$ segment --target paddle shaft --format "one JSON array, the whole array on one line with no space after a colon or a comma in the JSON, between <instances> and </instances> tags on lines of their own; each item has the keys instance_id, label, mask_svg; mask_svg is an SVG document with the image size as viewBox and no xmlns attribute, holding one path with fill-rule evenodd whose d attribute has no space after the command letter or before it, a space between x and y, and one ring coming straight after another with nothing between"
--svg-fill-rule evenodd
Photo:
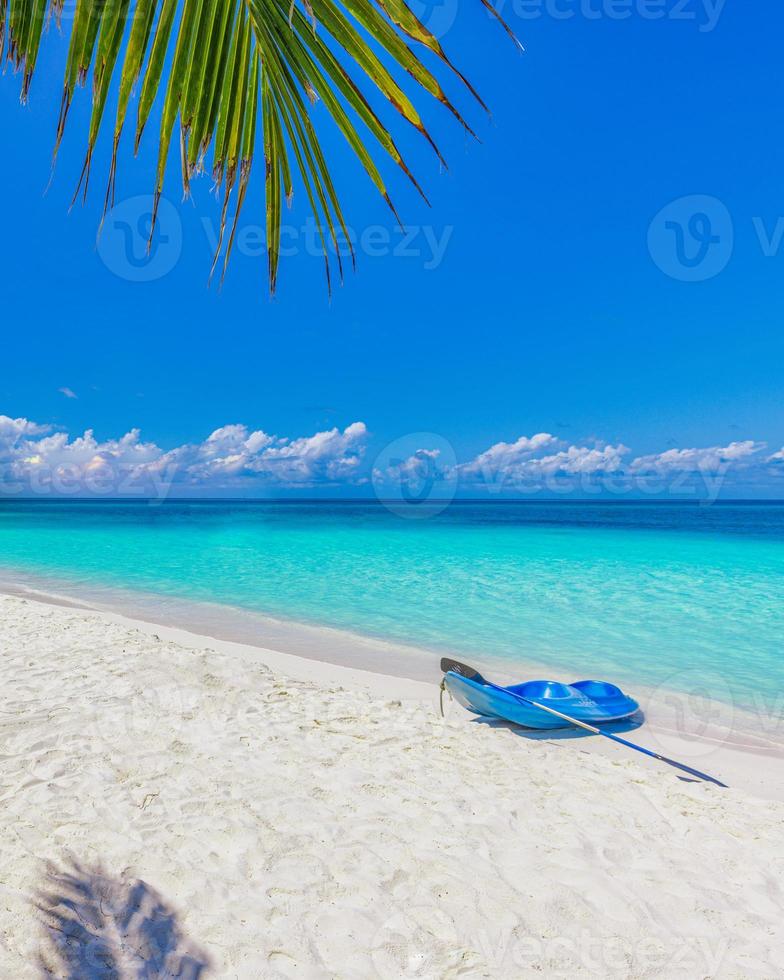
<instances>
[{"instance_id":1,"label":"paddle shaft","mask_svg":"<svg viewBox=\"0 0 784 980\"><path fill-rule=\"evenodd\" d=\"M514 697L518 700L541 709L546 712L585 730L612 740L616 742L701 779L715 784L723 788L727 788L725 784L708 775L662 755L652 751L612 733L604 731L599 728L573 718L540 703L526 698L490 682L485 682L496 689Z\"/></svg>"},{"instance_id":2,"label":"paddle shaft","mask_svg":"<svg viewBox=\"0 0 784 980\"><path fill-rule=\"evenodd\" d=\"M458 662L443 658L441 665L443 670L455 672L460 676L477 679L482 683L523 703L538 708L575 726L609 739L705 781L710 782L722 788L727 788L726 784L698 770L692 768L599 728L573 718L557 710L525 697L486 680L474 669ZM441 713L443 716L443 703L441 703ZM441 698L443 695L443 681L442 683Z\"/></svg>"}]
</instances>

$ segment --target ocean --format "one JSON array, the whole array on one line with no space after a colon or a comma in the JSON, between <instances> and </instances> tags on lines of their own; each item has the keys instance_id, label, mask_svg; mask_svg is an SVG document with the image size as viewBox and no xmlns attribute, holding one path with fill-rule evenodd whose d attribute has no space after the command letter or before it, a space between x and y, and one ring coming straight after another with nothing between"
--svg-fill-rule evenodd
<instances>
[{"instance_id":1,"label":"ocean","mask_svg":"<svg viewBox=\"0 0 784 980\"><path fill-rule=\"evenodd\" d=\"M574 679L597 677L625 685L704 691L707 697L746 706L784 689L784 504L752 503L720 504L567 502L454 503L417 512L420 519L408 520L378 502L292 502L172 501L164 502L0 501L0 568L6 581L29 575L64 594L98 595L108 587L130 595L167 597L340 630L411 646L505 663L510 674L532 662Z\"/></svg>"}]
</instances>

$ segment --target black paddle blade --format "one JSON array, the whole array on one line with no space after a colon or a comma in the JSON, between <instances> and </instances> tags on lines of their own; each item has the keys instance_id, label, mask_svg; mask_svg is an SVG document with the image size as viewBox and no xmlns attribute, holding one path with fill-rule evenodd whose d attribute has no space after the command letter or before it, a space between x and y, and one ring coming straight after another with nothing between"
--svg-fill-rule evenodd
<instances>
[{"instance_id":1,"label":"black paddle blade","mask_svg":"<svg viewBox=\"0 0 784 980\"><path fill-rule=\"evenodd\" d=\"M440 666L443 673L452 672L472 680L478 683L485 683L484 679L480 673L474 668L449 658L442 658Z\"/></svg>"}]
</instances>

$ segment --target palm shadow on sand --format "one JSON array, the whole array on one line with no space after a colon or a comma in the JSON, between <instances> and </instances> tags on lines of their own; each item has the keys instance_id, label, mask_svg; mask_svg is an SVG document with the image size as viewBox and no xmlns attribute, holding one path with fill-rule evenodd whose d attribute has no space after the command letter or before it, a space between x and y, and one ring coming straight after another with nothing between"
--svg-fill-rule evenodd
<instances>
[{"instance_id":1,"label":"palm shadow on sand","mask_svg":"<svg viewBox=\"0 0 784 980\"><path fill-rule=\"evenodd\" d=\"M209 957L182 933L176 913L153 888L143 881L124 875L111 876L100 866L86 866L72 860L65 868L48 865L45 885L37 895L35 903L43 926L44 938L38 964L42 980L165 980L199 980L210 965Z\"/></svg>"}]
</instances>

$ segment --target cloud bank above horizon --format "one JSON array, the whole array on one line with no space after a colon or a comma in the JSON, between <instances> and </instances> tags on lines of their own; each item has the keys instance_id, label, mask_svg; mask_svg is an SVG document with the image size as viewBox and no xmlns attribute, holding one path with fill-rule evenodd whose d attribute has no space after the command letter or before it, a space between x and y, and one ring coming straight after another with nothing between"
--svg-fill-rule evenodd
<instances>
[{"instance_id":1,"label":"cloud bank above horizon","mask_svg":"<svg viewBox=\"0 0 784 980\"><path fill-rule=\"evenodd\" d=\"M216 428L203 441L165 448L144 440L136 427L116 438L98 440L92 428L74 437L52 425L0 414L0 492L4 495L47 494L51 495L162 496L179 490L189 495L233 492L239 495L275 490L343 488L395 495L403 487L423 488L432 496L481 491L491 494L554 492L682 494L701 488L714 498L727 483L784 489L784 448L772 451L762 442L748 439L715 446L667 449L659 453L635 455L629 447L594 439L572 444L546 432L520 437L514 442L497 442L471 459L459 462L442 437L422 432L410 437L417 441L406 455L370 452L371 434L364 421L296 437L278 436L235 423Z\"/></svg>"}]
</instances>

